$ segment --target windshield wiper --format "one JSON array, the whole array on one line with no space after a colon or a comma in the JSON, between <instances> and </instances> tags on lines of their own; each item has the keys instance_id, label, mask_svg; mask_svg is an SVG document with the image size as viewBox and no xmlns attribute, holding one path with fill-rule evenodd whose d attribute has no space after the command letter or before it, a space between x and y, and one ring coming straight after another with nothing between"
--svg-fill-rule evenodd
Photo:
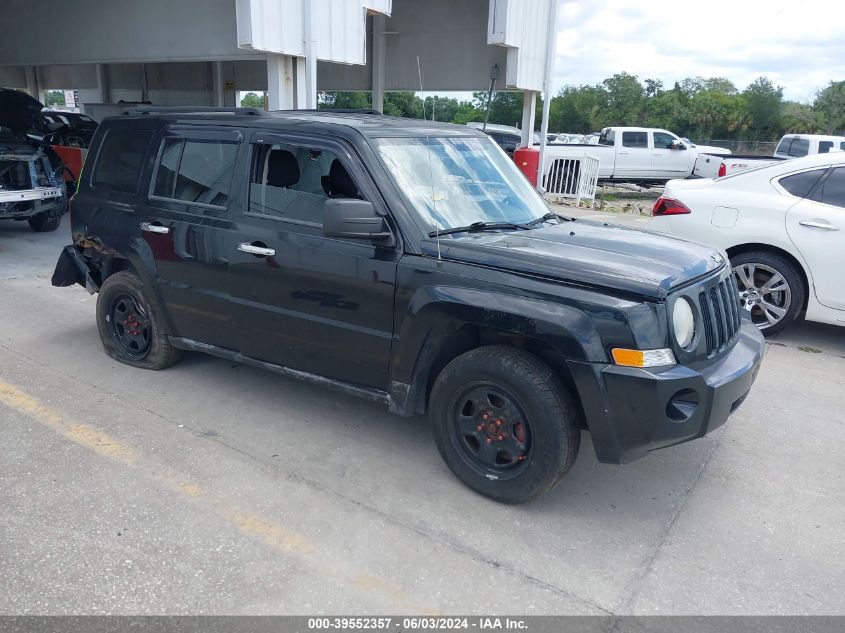
<instances>
[{"instance_id":1,"label":"windshield wiper","mask_svg":"<svg viewBox=\"0 0 845 633\"><path fill-rule=\"evenodd\" d=\"M548 212L546 214L527 223L525 226L533 226L538 224L552 219L556 219L560 222L569 221L575 221L576 218L572 217L566 216L561 215L554 212Z\"/></svg>"},{"instance_id":2,"label":"windshield wiper","mask_svg":"<svg viewBox=\"0 0 845 633\"><path fill-rule=\"evenodd\" d=\"M448 235L463 232L476 232L492 230L515 229L524 230L528 230L528 225L508 222L500 222L478 221L467 226L447 228L442 230L429 232L429 237L435 237L439 235Z\"/></svg>"}]
</instances>

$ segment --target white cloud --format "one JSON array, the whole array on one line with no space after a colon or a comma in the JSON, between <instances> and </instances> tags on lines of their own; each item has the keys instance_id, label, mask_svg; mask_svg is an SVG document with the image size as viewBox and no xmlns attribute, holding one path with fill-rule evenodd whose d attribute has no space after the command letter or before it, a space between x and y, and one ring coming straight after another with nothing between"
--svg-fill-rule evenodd
<instances>
[{"instance_id":1,"label":"white cloud","mask_svg":"<svg viewBox=\"0 0 845 633\"><path fill-rule=\"evenodd\" d=\"M593 84L622 71L639 77L660 79L668 86L686 77L705 76L725 76L742 89L761 75L766 75L777 85L783 85L786 99L811 101L817 90L825 87L829 81L845 79L845 2L837 0L570 0L562 0L556 44L555 90L567 84Z\"/></svg>"}]
</instances>

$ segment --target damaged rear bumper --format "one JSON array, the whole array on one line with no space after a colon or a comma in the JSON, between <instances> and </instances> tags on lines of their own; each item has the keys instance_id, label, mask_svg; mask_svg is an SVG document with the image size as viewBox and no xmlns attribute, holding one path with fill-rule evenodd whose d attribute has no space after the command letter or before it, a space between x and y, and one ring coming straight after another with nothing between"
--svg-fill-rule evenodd
<instances>
[{"instance_id":1,"label":"damaged rear bumper","mask_svg":"<svg viewBox=\"0 0 845 633\"><path fill-rule=\"evenodd\" d=\"M78 284L84 287L92 295L99 290L99 284L95 282L88 264L76 245L68 245L62 250L51 279L51 285L58 287L66 287Z\"/></svg>"}]
</instances>

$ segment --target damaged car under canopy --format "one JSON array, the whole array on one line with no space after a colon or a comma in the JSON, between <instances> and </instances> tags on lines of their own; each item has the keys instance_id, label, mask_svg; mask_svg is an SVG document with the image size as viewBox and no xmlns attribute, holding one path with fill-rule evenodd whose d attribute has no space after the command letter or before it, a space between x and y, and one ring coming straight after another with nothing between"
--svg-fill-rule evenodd
<instances>
[{"instance_id":1,"label":"damaged car under canopy","mask_svg":"<svg viewBox=\"0 0 845 633\"><path fill-rule=\"evenodd\" d=\"M0 219L27 220L34 231L43 232L56 230L68 205L69 190L63 177L66 168L63 161L50 145L53 135L65 128L65 124L53 123L44 129L44 122L39 120L43 106L40 102L27 94L16 90L0 89Z\"/></svg>"}]
</instances>

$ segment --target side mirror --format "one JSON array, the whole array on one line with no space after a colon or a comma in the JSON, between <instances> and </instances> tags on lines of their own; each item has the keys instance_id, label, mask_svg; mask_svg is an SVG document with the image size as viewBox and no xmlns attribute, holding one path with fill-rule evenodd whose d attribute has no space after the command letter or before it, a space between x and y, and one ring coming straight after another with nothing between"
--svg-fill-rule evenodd
<instances>
[{"instance_id":1,"label":"side mirror","mask_svg":"<svg viewBox=\"0 0 845 633\"><path fill-rule=\"evenodd\" d=\"M326 236L345 238L378 240L393 243L393 235L388 231L384 218L378 215L370 202L352 198L327 198L324 204L323 217L323 231Z\"/></svg>"}]
</instances>

